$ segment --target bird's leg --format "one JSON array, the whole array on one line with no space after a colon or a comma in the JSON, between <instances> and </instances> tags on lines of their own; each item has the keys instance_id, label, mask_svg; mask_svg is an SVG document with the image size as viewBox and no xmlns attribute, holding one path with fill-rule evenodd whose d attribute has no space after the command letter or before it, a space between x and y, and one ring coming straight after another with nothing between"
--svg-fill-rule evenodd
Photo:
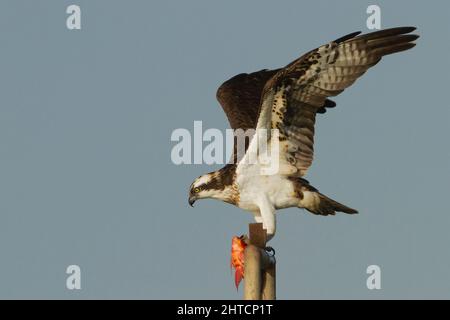
<instances>
[{"instance_id":1,"label":"bird's leg","mask_svg":"<svg viewBox=\"0 0 450 320\"><path fill-rule=\"evenodd\" d=\"M261 216L260 215L255 215L255 217L254 218L257 223L263 223L263 220ZM259 212L257 213L259 214Z\"/></svg>"},{"instance_id":2,"label":"bird's leg","mask_svg":"<svg viewBox=\"0 0 450 320\"><path fill-rule=\"evenodd\" d=\"M275 208L273 206L270 202L266 195L261 195L258 200L258 204L263 225L263 228L266 230L267 234L267 241L271 240L275 234L276 228Z\"/></svg>"},{"instance_id":3,"label":"bird's leg","mask_svg":"<svg viewBox=\"0 0 450 320\"><path fill-rule=\"evenodd\" d=\"M273 256L275 255L275 251L272 247L268 246L266 246L265 250L269 255ZM263 223L262 217L260 215L255 215L255 217L254 217L256 222L259 223ZM257 213L259 214L259 212ZM275 221L276 223L276 220Z\"/></svg>"},{"instance_id":4,"label":"bird's leg","mask_svg":"<svg viewBox=\"0 0 450 320\"><path fill-rule=\"evenodd\" d=\"M232 241L231 260L231 265L235 270L235 283L237 289L239 284L244 277L245 264L244 257L245 248L249 244L249 240L247 236L244 235L240 237L233 237ZM259 202L260 212L254 212L255 216L255 221L262 224L267 233L267 242L271 239L275 233L276 225L275 216L274 214L275 210L269 201L266 196L261 197ZM265 249L268 253L272 252L274 256L274 250L270 247L266 247Z\"/></svg>"},{"instance_id":5,"label":"bird's leg","mask_svg":"<svg viewBox=\"0 0 450 320\"><path fill-rule=\"evenodd\" d=\"M266 246L265 249L265 250L269 255L273 257L274 255L275 257L275 250L274 248L270 246Z\"/></svg>"},{"instance_id":6,"label":"bird's leg","mask_svg":"<svg viewBox=\"0 0 450 320\"><path fill-rule=\"evenodd\" d=\"M256 216L254 218L257 223L261 223L263 224L263 228L267 230L264 223L262 216L258 215L254 215ZM273 236L272 234L271 237L267 231L267 241L269 241ZM275 226L276 224L276 219L275 221ZM269 248L271 247L266 247ZM259 212L258 213L259 215Z\"/></svg>"}]
</instances>

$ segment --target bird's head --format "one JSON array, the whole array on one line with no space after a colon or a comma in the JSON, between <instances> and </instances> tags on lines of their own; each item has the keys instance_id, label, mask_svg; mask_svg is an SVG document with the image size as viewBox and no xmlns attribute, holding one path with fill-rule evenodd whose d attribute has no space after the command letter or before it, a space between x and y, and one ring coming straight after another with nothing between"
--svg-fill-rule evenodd
<instances>
[{"instance_id":1,"label":"bird's head","mask_svg":"<svg viewBox=\"0 0 450 320\"><path fill-rule=\"evenodd\" d=\"M194 180L190 187L189 194L189 204L193 207L194 202L199 199L211 198L223 201L232 204L236 204L239 196L234 182L235 176L235 165L231 165L229 164L219 170L201 176Z\"/></svg>"},{"instance_id":2,"label":"bird's head","mask_svg":"<svg viewBox=\"0 0 450 320\"><path fill-rule=\"evenodd\" d=\"M214 180L215 174L213 173L210 173L203 175L194 180L190 187L189 196L189 203L192 207L196 200L200 199L209 198L215 198L219 196L218 190L215 189L213 185L215 182L215 178Z\"/></svg>"}]
</instances>

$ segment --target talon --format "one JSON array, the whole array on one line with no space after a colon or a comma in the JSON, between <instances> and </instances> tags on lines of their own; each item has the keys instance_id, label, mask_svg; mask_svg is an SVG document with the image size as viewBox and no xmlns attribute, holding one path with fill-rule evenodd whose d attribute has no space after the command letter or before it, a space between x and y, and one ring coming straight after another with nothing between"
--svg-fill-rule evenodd
<instances>
[{"instance_id":1,"label":"talon","mask_svg":"<svg viewBox=\"0 0 450 320\"><path fill-rule=\"evenodd\" d=\"M271 257L275 256L275 249L273 247L267 246L265 249L265 250Z\"/></svg>"}]
</instances>

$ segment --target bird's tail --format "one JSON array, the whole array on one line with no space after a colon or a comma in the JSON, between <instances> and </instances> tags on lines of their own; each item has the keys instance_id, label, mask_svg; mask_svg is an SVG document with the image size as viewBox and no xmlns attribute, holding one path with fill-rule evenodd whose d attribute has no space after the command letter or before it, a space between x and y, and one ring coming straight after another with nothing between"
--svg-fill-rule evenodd
<instances>
[{"instance_id":1,"label":"bird's tail","mask_svg":"<svg viewBox=\"0 0 450 320\"><path fill-rule=\"evenodd\" d=\"M338 212L343 212L349 214L355 214L359 212L352 208L346 206L316 191L305 191L304 194L304 199L309 198L311 199L308 201L302 201L302 207L306 209L313 214L326 216L327 215L334 215Z\"/></svg>"},{"instance_id":2,"label":"bird's tail","mask_svg":"<svg viewBox=\"0 0 450 320\"><path fill-rule=\"evenodd\" d=\"M346 206L320 193L317 189L310 185L308 181L302 178L295 177L291 177L290 180L292 181L294 189L296 193L299 200L298 205L299 208L303 208L314 214L326 216L327 215L335 215L336 212L343 212L349 214L355 214L359 212L352 208Z\"/></svg>"},{"instance_id":3,"label":"bird's tail","mask_svg":"<svg viewBox=\"0 0 450 320\"><path fill-rule=\"evenodd\" d=\"M358 211L352 208L346 206L320 193L319 192L320 204L319 202L319 207L321 212L325 213L325 215L331 214L334 215L336 211L337 212L343 212L349 214L356 214L359 212Z\"/></svg>"}]
</instances>

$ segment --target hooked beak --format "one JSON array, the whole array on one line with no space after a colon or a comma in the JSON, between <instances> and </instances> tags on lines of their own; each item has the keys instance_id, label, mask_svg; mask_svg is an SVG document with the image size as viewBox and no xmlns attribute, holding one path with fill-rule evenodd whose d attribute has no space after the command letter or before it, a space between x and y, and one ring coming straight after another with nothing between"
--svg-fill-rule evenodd
<instances>
[{"instance_id":1,"label":"hooked beak","mask_svg":"<svg viewBox=\"0 0 450 320\"><path fill-rule=\"evenodd\" d=\"M195 204L196 198L194 196L190 196L188 200L190 206L193 207L194 202Z\"/></svg>"}]
</instances>

